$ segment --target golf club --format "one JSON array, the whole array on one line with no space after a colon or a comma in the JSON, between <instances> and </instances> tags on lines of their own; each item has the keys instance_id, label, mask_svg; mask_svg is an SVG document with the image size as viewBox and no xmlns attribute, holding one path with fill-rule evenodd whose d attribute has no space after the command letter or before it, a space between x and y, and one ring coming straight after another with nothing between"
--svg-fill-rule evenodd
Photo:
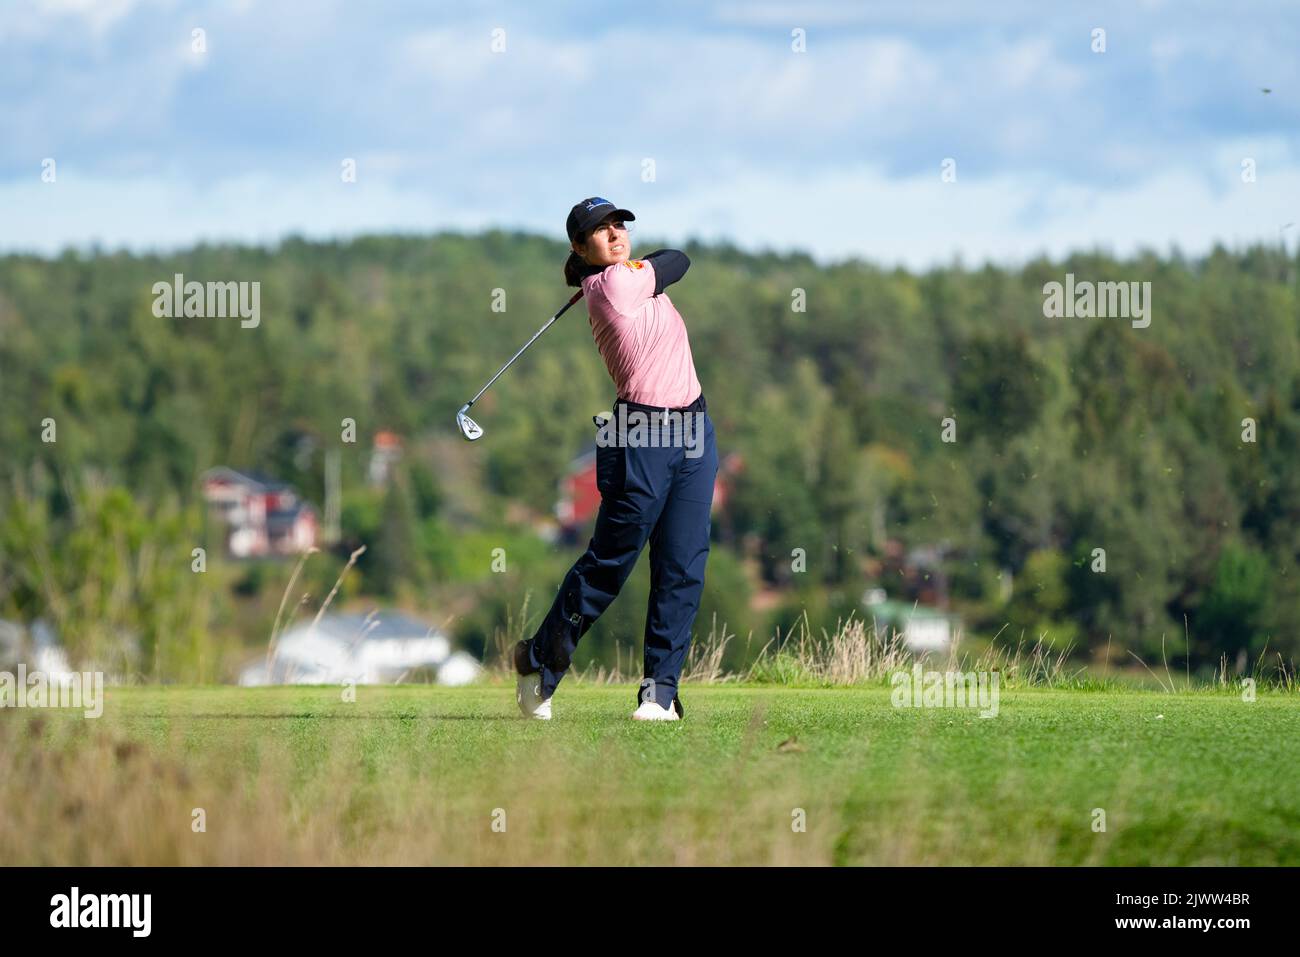
<instances>
[{"instance_id":1,"label":"golf club","mask_svg":"<svg viewBox=\"0 0 1300 957\"><path fill-rule=\"evenodd\" d=\"M463 437L468 441L474 441L482 437L483 429L467 415L468 410L486 391L535 340L574 304L581 298L583 293L579 289L556 314L551 317L479 391L471 400L461 407L457 414L457 425Z\"/></svg>"}]
</instances>

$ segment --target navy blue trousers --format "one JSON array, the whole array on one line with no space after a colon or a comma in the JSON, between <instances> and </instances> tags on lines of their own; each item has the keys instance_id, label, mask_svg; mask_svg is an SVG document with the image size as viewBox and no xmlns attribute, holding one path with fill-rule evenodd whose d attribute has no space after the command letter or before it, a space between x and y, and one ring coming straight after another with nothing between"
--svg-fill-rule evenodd
<instances>
[{"instance_id":1,"label":"navy blue trousers","mask_svg":"<svg viewBox=\"0 0 1300 957\"><path fill-rule=\"evenodd\" d=\"M710 541L711 509L718 458L713 428L702 394L688 410L697 426L694 436L683 438L681 429L671 428L672 442L657 446L629 445L627 432L619 432L620 445L597 445L597 484L602 500L589 547L568 572L548 613L531 640L532 663L542 666L541 696L550 697L569 666L578 641L618 595L648 540L650 544L651 582L644 636L644 670L638 700L649 698L650 688L661 707L670 708L687 655L703 588ZM620 404L630 411L650 408L618 400L614 404L615 423L619 421Z\"/></svg>"}]
</instances>

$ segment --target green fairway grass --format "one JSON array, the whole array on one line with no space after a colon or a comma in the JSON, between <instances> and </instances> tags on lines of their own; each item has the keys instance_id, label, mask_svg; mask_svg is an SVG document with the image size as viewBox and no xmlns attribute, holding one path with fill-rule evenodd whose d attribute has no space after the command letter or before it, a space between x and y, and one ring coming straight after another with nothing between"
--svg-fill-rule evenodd
<instances>
[{"instance_id":1,"label":"green fairway grass","mask_svg":"<svg viewBox=\"0 0 1300 957\"><path fill-rule=\"evenodd\" d=\"M352 704L335 687L241 688L110 688L100 720L38 708L0 712L0 743L7 758L0 829L0 861L12 864L878 864L1247 865L1300 863L1300 717L1295 694L1263 693L1251 703L1229 692L1003 690L997 717L981 718L974 709L894 709L888 687L807 689L760 685L684 686L684 722L633 723L636 688L566 681L554 699L555 720L529 723L517 717L512 682L458 689L427 686L360 687Z\"/></svg>"}]
</instances>

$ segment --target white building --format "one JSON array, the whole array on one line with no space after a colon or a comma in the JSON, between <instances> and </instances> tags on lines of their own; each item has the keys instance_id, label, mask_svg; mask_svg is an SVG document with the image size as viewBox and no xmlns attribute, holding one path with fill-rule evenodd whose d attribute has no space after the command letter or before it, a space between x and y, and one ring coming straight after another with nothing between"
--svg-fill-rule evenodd
<instances>
[{"instance_id":1,"label":"white building","mask_svg":"<svg viewBox=\"0 0 1300 957\"><path fill-rule=\"evenodd\" d=\"M960 617L938 609L914 603L887 600L884 589L870 588L862 595L862 602L879 633L887 638L892 634L900 635L904 645L911 652L944 651L951 644L954 632L960 625Z\"/></svg>"},{"instance_id":2,"label":"white building","mask_svg":"<svg viewBox=\"0 0 1300 957\"><path fill-rule=\"evenodd\" d=\"M332 614L324 616L317 626L305 621L286 630L271 650L269 663L266 654L245 666L238 682L244 686L275 684L378 684L399 682L418 672L433 673L438 684L459 685L473 681L483 669L476 659L463 651L452 652L449 638L430 625L397 612L366 615Z\"/></svg>"},{"instance_id":3,"label":"white building","mask_svg":"<svg viewBox=\"0 0 1300 957\"><path fill-rule=\"evenodd\" d=\"M24 664L28 673L41 672L53 685L67 685L78 678L78 672L73 669L66 651L59 642L52 629L43 619L36 620L28 630L17 623L0 619L0 670L14 670L20 662ZM91 663L85 670L94 671L103 670Z\"/></svg>"}]
</instances>

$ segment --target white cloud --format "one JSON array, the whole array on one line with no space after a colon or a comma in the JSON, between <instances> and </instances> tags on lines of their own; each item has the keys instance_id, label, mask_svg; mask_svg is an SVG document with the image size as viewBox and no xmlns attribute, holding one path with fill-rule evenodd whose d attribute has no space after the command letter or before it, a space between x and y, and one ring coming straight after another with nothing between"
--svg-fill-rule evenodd
<instances>
[{"instance_id":1,"label":"white cloud","mask_svg":"<svg viewBox=\"0 0 1300 957\"><path fill-rule=\"evenodd\" d=\"M128 15L139 5L138 0L37 0L32 15L50 21L76 19L83 23L95 34L103 34L119 21Z\"/></svg>"},{"instance_id":2,"label":"white cloud","mask_svg":"<svg viewBox=\"0 0 1300 957\"><path fill-rule=\"evenodd\" d=\"M597 192L652 213L654 236L723 235L741 245L811 249L823 257L853 255L919 264L952 255L1012 257L1100 242L1121 248L1181 236L1190 249L1216 236L1270 236L1269 211L1251 206L1266 194L1277 211L1296 200L1282 190L1300 163L1300 69L1286 41L1295 16L1271 1L1242 13L1199 2L1172 6L1120 4L1049 14L1028 0L990 9L955 0L926 4L725 5L708 14L592 23L573 10L509 6L430 13L401 5L241 5L30 0L0 10L0 192L6 214L0 247L55 249L67 242L185 243L200 238L272 239L293 229L320 236L369 230L518 225L559 237L564 214L575 200ZM1251 196L1238 189L1241 157L1256 157L1260 180ZM210 53L196 70L188 30L207 27ZM1104 57L1087 51L1088 29L1104 22L1110 45ZM339 161L357 157L361 182L341 193ZM943 188L938 163L950 155L958 160L959 183ZM59 184L39 183L41 157L59 160ZM790 51L789 28L809 28L808 53ZM488 49L493 26L507 28L507 53ZM656 160L657 183L640 182L642 158Z\"/></svg>"},{"instance_id":3,"label":"white cloud","mask_svg":"<svg viewBox=\"0 0 1300 957\"><path fill-rule=\"evenodd\" d=\"M1225 171L1226 188L1216 191L1201 177L1178 170L1161 170L1131 187L1113 190L1012 175L946 184L934 173L899 179L865 165L845 167L811 181L777 171L736 171L724 181L669 191L648 183L610 196L638 214L636 241L727 240L747 249L806 250L825 262L854 257L923 269L961 255L965 261L1022 261L1043 252L1058 256L1099 245L1123 256L1144 246L1164 250L1175 244L1188 254L1206 251L1215 242L1277 241L1283 224L1300 219L1300 163L1274 168L1249 186ZM113 248L124 245L138 249L186 245L197 239L272 242L290 231L321 238L384 230L431 232L447 228L473 231L497 225L527 229L562 240L563 216L579 192L538 191L516 204L470 205L431 190L407 188L373 174L373 167L402 160L377 156L374 163L361 159L358 184L341 184L336 167L288 183L260 175L233 177L200 191L182 180L78 180L61 175L58 184L0 185L0 205L10 213L6 235L11 247L53 254L72 235Z\"/></svg>"}]
</instances>

